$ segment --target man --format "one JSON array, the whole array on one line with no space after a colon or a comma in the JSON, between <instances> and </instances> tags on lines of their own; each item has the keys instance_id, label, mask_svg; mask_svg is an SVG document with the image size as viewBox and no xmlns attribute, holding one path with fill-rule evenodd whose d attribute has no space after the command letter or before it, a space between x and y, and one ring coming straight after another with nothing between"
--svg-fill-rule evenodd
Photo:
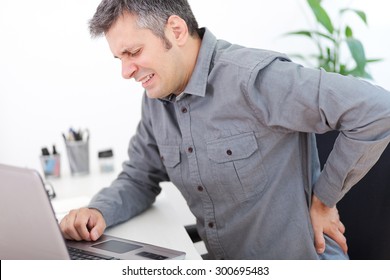
<instances>
[{"instance_id":1,"label":"man","mask_svg":"<svg viewBox=\"0 0 390 280\"><path fill-rule=\"evenodd\" d=\"M198 230L207 247L210 258L221 259L347 259L347 247L344 235L345 228L339 219L335 205L355 183L363 177L377 160L390 140L390 94L384 90L357 79L305 68L291 62L286 56L273 52L244 48L215 38L209 30L199 28L186 0L103 0L89 24L92 36L105 35L113 55L122 61L122 76L127 79L133 78L145 88L142 117L136 133L129 143L129 160L123 164L123 170L111 186L100 191L93 199L88 207L71 211L61 222L61 228L66 238L78 240L96 240L103 232L105 228L127 220L148 208L160 191L159 182L171 180L180 190L197 220ZM324 170L320 172L314 133L322 133L335 129L341 132Z\"/></svg>"}]
</instances>

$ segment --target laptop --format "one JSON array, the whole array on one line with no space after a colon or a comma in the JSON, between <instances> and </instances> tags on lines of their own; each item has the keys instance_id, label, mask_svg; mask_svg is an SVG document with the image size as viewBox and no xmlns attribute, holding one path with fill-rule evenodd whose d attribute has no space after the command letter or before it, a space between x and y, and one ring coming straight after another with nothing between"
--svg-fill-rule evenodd
<instances>
[{"instance_id":1,"label":"laptop","mask_svg":"<svg viewBox=\"0 0 390 280\"><path fill-rule=\"evenodd\" d=\"M184 259L185 253L183 252L103 234L98 240L93 242L83 241L70 241L64 239L40 174L35 170L0 164L0 260L11 260L22 259L26 260L35 259L45 260L50 259L115 259L138 260L153 260Z\"/></svg>"}]
</instances>

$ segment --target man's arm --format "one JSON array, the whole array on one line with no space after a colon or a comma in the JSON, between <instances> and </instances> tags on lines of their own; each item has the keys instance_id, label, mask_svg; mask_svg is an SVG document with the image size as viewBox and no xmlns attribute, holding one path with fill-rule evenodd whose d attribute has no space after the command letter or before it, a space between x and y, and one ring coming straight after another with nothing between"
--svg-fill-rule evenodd
<instances>
[{"instance_id":1,"label":"man's arm","mask_svg":"<svg viewBox=\"0 0 390 280\"><path fill-rule=\"evenodd\" d=\"M94 240L94 234L101 235L106 227L112 226L125 221L137 215L150 207L161 190L159 182L170 180L161 161L156 142L154 137L146 100L146 95L144 95L141 120L138 126L136 134L130 141L128 150L129 158L122 166L122 171L109 187L103 189L94 196L87 209L83 208L72 211L61 221L61 228L65 237L77 240Z\"/></svg>"},{"instance_id":2,"label":"man's arm","mask_svg":"<svg viewBox=\"0 0 390 280\"><path fill-rule=\"evenodd\" d=\"M321 174L313 187L314 197L314 204L311 210L311 217L315 233L317 251L322 251L323 238L321 231L337 241L342 248L346 250L346 243L341 236L344 230L339 221L335 206L340 199L365 175L376 162L390 141L390 93L382 88L373 85L361 80L319 70L305 68L284 59L276 59L266 67L252 73L258 73L250 78L247 91L259 110L259 118L271 128L281 131L292 132L323 133L333 130L341 131L339 136Z\"/></svg>"}]
</instances>

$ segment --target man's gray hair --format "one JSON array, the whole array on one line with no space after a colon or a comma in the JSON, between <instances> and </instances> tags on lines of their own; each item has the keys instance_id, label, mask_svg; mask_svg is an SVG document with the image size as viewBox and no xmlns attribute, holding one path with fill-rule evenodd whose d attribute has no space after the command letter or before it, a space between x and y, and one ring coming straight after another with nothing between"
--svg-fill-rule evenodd
<instances>
[{"instance_id":1,"label":"man's gray hair","mask_svg":"<svg viewBox=\"0 0 390 280\"><path fill-rule=\"evenodd\" d=\"M141 28L149 29L156 35L168 43L164 32L167 21L170 16L176 15L182 18L187 24L191 36L198 32L198 24L194 16L187 0L103 0L99 5L93 17L89 22L89 29L92 37L97 37L101 36L108 31L118 18L126 12L137 16L137 25Z\"/></svg>"}]
</instances>

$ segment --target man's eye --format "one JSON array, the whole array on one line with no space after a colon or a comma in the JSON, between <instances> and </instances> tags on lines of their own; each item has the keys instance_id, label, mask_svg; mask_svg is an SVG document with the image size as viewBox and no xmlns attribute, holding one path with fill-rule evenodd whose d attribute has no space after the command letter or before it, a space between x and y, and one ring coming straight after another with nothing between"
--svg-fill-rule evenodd
<instances>
[{"instance_id":1,"label":"man's eye","mask_svg":"<svg viewBox=\"0 0 390 280\"><path fill-rule=\"evenodd\" d=\"M134 57L135 56L139 54L141 50L142 49L138 49L132 52L130 52L130 56Z\"/></svg>"}]
</instances>

